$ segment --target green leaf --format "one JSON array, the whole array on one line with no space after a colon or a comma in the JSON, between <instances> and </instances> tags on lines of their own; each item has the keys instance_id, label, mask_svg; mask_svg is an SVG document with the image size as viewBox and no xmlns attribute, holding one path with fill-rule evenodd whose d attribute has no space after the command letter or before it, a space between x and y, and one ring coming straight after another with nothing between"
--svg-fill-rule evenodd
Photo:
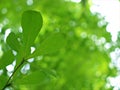
<instances>
[{"instance_id":1,"label":"green leaf","mask_svg":"<svg viewBox=\"0 0 120 90\"><path fill-rule=\"evenodd\" d=\"M3 53L3 55L0 59L0 69L5 67L10 64L14 61L14 56L11 50L8 51Z\"/></svg>"},{"instance_id":2,"label":"green leaf","mask_svg":"<svg viewBox=\"0 0 120 90\"><path fill-rule=\"evenodd\" d=\"M25 50L24 51L26 52L34 42L34 41L38 34L42 26L43 22L43 20L41 14L39 12L31 10L27 10L29 11L25 11L22 16L22 20L21 23L23 30L23 41Z\"/></svg>"},{"instance_id":3,"label":"green leaf","mask_svg":"<svg viewBox=\"0 0 120 90\"><path fill-rule=\"evenodd\" d=\"M39 48L36 48L35 52L29 57L33 57L46 54L50 54L55 52L59 50L63 47L65 46L66 42L66 40L64 34L60 33L55 33L51 35L46 38L38 47Z\"/></svg>"},{"instance_id":4,"label":"green leaf","mask_svg":"<svg viewBox=\"0 0 120 90\"><path fill-rule=\"evenodd\" d=\"M7 38L6 42L7 42L10 47L14 50L18 52L21 46L19 41L18 40L16 35L12 32L11 32Z\"/></svg>"},{"instance_id":5,"label":"green leaf","mask_svg":"<svg viewBox=\"0 0 120 90\"><path fill-rule=\"evenodd\" d=\"M40 84L38 85L48 83L50 79L49 78L45 72L41 71L34 71L36 72L32 72L28 75L25 75L23 78L19 79L18 78L15 82L18 84L25 85L31 85Z\"/></svg>"},{"instance_id":6,"label":"green leaf","mask_svg":"<svg viewBox=\"0 0 120 90\"><path fill-rule=\"evenodd\" d=\"M1 75L0 76L0 90L2 90L3 87L6 83L8 78L6 77L8 76L4 76L3 74Z\"/></svg>"}]
</instances>

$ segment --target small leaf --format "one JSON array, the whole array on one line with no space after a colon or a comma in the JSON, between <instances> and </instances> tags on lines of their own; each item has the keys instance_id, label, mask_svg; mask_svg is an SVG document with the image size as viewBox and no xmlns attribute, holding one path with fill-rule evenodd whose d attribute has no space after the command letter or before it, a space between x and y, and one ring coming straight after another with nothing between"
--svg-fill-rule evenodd
<instances>
[{"instance_id":1,"label":"small leaf","mask_svg":"<svg viewBox=\"0 0 120 90\"><path fill-rule=\"evenodd\" d=\"M40 84L38 85L43 84L50 82L49 81L49 77L46 75L47 74L42 71L36 71L31 73L30 74L25 76L21 79L17 79L16 82L18 84L19 84L23 85L21 84L26 85L31 85Z\"/></svg>"},{"instance_id":2,"label":"small leaf","mask_svg":"<svg viewBox=\"0 0 120 90\"><path fill-rule=\"evenodd\" d=\"M29 11L25 11L22 16L22 20L21 23L23 30L23 41L25 48L24 46L25 49L25 53L27 51L34 42L34 41L40 30L42 26L43 22L43 20L41 14L39 12L31 10L27 10Z\"/></svg>"},{"instance_id":3,"label":"small leaf","mask_svg":"<svg viewBox=\"0 0 120 90\"><path fill-rule=\"evenodd\" d=\"M6 40L9 46L14 50L18 52L20 48L20 46L21 46L19 41L18 40L16 36L12 31L7 38L7 40Z\"/></svg>"},{"instance_id":4,"label":"small leaf","mask_svg":"<svg viewBox=\"0 0 120 90\"><path fill-rule=\"evenodd\" d=\"M49 54L53 53L57 51L61 48L65 46L66 42L65 37L63 34L59 33L55 33L51 35L46 38L40 45L40 46L37 47L39 48L36 48L35 52L29 57L33 57L45 54Z\"/></svg>"},{"instance_id":5,"label":"small leaf","mask_svg":"<svg viewBox=\"0 0 120 90\"><path fill-rule=\"evenodd\" d=\"M14 56L11 50L8 51L3 53L3 55L0 59L0 69L5 67L10 64L14 61Z\"/></svg>"}]
</instances>

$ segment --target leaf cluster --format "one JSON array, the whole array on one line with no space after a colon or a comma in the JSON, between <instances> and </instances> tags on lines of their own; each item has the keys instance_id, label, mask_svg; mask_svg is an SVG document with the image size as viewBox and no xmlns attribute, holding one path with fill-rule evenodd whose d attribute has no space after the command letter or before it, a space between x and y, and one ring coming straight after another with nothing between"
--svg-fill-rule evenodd
<instances>
[{"instance_id":1,"label":"leaf cluster","mask_svg":"<svg viewBox=\"0 0 120 90\"><path fill-rule=\"evenodd\" d=\"M35 40L39 33L43 24L43 20L41 14L39 12L31 10L27 10L29 11L25 11L22 15L22 19L21 21L22 29L23 31L21 37L23 38L18 38L16 34L12 32L11 31L6 40L6 41L10 48L8 52L7 50L2 56L0 60L0 69L4 69L7 65L11 64L12 62L16 60L16 66L15 64L14 69L11 75L6 82L4 82L3 86L0 87L3 90L13 83L15 82L21 84L33 84L46 83L50 80L47 80L50 78L49 74L39 70L31 73L27 75L21 79L15 80L14 82L14 78L16 78L18 73L23 66L24 65L25 65L28 59L38 57L36 56L45 55L51 54L57 51L61 48L65 46L65 36L59 32L60 33L54 33L48 36L44 39L42 43L40 43L36 48L35 46L35 51L31 53L31 48L34 44ZM12 53L14 52L18 53L15 55ZM37 76L41 76L40 77L38 80Z\"/></svg>"}]
</instances>

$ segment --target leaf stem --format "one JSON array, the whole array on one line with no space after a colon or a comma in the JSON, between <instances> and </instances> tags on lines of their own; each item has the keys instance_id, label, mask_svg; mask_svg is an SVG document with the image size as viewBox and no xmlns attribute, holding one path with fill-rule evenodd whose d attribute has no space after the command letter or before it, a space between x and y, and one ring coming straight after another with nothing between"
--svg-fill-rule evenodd
<instances>
[{"instance_id":1,"label":"leaf stem","mask_svg":"<svg viewBox=\"0 0 120 90\"><path fill-rule=\"evenodd\" d=\"M24 58L23 58L20 64L16 67L14 71L7 81L3 88L1 89L3 90L7 87L9 86L10 82L10 81L18 69L22 66L25 61Z\"/></svg>"}]
</instances>

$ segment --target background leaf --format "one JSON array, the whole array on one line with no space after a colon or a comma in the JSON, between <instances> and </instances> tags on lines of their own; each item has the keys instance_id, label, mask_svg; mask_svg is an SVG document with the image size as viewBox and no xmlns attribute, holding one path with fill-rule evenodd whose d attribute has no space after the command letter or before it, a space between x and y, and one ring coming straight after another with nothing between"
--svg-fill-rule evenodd
<instances>
[{"instance_id":1,"label":"background leaf","mask_svg":"<svg viewBox=\"0 0 120 90\"><path fill-rule=\"evenodd\" d=\"M23 40L25 51L26 52L34 42L34 41L40 30L42 26L43 21L42 18L41 14L40 13L36 11L28 10L29 11L25 11L22 16L22 20L21 23L23 30Z\"/></svg>"},{"instance_id":2,"label":"background leaf","mask_svg":"<svg viewBox=\"0 0 120 90\"><path fill-rule=\"evenodd\" d=\"M6 40L8 44L13 50L18 51L19 51L20 47L21 47L20 43L17 38L15 34L12 32L11 32L7 38L7 40Z\"/></svg>"},{"instance_id":3,"label":"background leaf","mask_svg":"<svg viewBox=\"0 0 120 90\"><path fill-rule=\"evenodd\" d=\"M0 59L0 69L5 67L10 64L14 61L14 56L11 50L10 50L6 52L5 52L1 58Z\"/></svg>"}]
</instances>

